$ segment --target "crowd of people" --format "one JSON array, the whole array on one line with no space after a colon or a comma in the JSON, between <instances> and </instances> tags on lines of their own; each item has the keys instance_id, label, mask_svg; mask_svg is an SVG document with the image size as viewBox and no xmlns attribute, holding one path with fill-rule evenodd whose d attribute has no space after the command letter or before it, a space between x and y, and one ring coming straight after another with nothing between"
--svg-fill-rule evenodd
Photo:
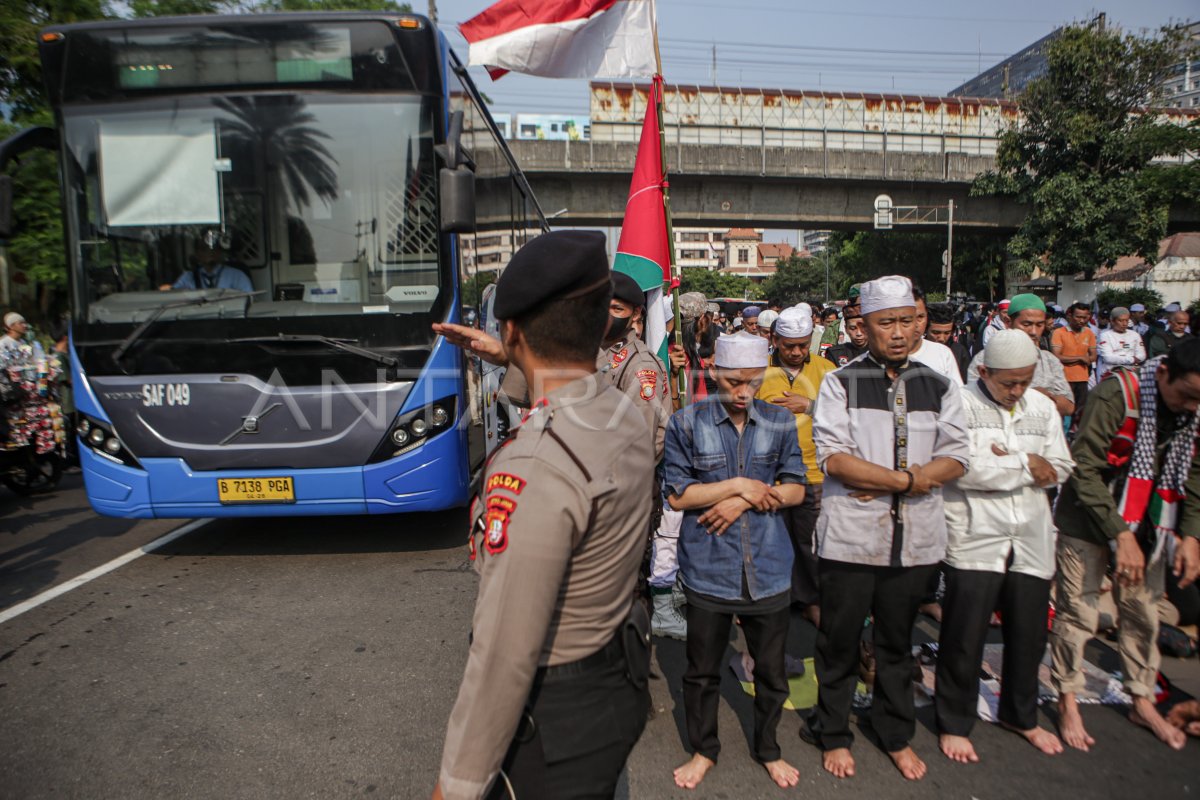
<instances>
[{"instance_id":1,"label":"crowd of people","mask_svg":"<svg viewBox=\"0 0 1200 800\"><path fill-rule=\"evenodd\" d=\"M754 687L752 756L780 788L797 785L800 769L782 758L779 727L789 690L784 648L791 624L815 625L818 701L799 736L820 749L823 768L840 779L855 775L851 711L860 679L871 688L870 726L903 777L920 781L928 767L915 749L913 626L922 611L940 621L934 701L941 753L956 763L980 760L972 741L985 642L996 626L1004 643L998 722L1047 755L1094 744L1076 699L1083 686L1084 646L1101 628L1103 597L1109 598L1132 720L1177 750L1200 726L1190 705L1162 714L1156 702L1161 616L1182 631L1200 610L1200 475L1194 446L1200 427L1200 346L1173 311L1160 332L1126 309L1114 309L1097 336L1087 307L1058 312L1033 295L1021 295L976 315L931 303L902 275L869 280L828 310L811 304L745 309L729 321L700 294L680 297L680 334L663 364L641 339L646 297L625 275L609 275L602 234L564 231L538 236L517 253L495 288L501 340L469 327L439 324L436 332L483 359L509 367L502 393L525 410L524 420L488 463L471 514L470 552L481 579L465 675L451 715L435 797L612 797L619 773L647 720L650 634L686 640L682 689L688 757L673 773L677 786L694 789L717 764L719 687L735 622L748 650ZM1039 669L1049 649L1058 733L1038 725Z\"/></svg>"}]
</instances>

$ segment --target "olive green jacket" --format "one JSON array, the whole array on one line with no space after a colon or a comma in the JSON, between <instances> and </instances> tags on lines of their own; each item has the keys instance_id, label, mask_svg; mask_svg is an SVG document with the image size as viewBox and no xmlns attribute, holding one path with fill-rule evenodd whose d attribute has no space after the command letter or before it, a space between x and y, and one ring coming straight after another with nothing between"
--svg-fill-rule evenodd
<instances>
[{"instance_id":1,"label":"olive green jacket","mask_svg":"<svg viewBox=\"0 0 1200 800\"><path fill-rule=\"evenodd\" d=\"M1089 393L1078 432L1071 449L1075 467L1063 490L1056 509L1055 521L1060 534L1103 545L1129 527L1118 512L1118 502L1128 467L1116 469L1107 464L1107 451L1125 416L1125 404L1119 379L1104 379ZM1186 485L1186 496L1181 509L1177 533L1200 539L1200 454L1193 461ZM1156 469L1160 466L1171 438L1177 429L1175 416L1160 407L1158 415L1158 441L1156 453Z\"/></svg>"}]
</instances>

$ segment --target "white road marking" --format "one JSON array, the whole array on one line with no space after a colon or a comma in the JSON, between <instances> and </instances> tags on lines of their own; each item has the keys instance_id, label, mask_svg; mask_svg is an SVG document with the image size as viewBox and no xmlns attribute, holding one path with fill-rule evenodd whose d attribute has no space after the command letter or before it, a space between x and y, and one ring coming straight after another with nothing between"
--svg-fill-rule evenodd
<instances>
[{"instance_id":1,"label":"white road marking","mask_svg":"<svg viewBox=\"0 0 1200 800\"><path fill-rule=\"evenodd\" d=\"M80 575L0 612L0 625L24 613L125 565L172 542L181 537L196 530L212 521L212 517L195 520L176 529L143 546L129 552L85 573Z\"/></svg>"}]
</instances>

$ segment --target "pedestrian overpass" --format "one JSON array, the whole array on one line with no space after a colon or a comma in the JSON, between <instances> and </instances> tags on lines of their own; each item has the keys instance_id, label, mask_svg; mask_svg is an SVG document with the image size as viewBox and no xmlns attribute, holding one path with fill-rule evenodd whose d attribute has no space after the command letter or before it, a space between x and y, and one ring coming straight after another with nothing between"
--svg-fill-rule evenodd
<instances>
[{"instance_id":1,"label":"pedestrian overpass","mask_svg":"<svg viewBox=\"0 0 1200 800\"><path fill-rule=\"evenodd\" d=\"M1024 209L1008 198L969 197L970 184L978 174L994 167L1000 133L1020 120L1016 103L995 99L744 89L667 85L664 94L665 157L669 168L671 205L677 226L837 229L863 229L872 227L875 197L886 193L897 206L944 206L953 199L956 228L1012 233L1023 219ZM592 82L590 94L590 139L571 141L512 140L508 143L546 212L561 210L552 222L572 226L620 226L648 98L649 85ZM1178 208L1172 214L1173 229L1200 226L1200 210ZM499 159L485 149L475 152L481 178L504 169ZM1166 119L1185 125L1200 114L1172 109L1161 112ZM504 210L478 209L481 227ZM930 230L945 227L930 221Z\"/></svg>"}]
</instances>

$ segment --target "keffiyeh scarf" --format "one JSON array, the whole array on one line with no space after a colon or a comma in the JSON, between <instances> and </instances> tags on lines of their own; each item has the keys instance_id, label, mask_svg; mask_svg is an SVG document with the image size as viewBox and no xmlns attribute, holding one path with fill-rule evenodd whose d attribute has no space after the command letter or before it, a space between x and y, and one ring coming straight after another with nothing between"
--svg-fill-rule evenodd
<instances>
[{"instance_id":1,"label":"keffiyeh scarf","mask_svg":"<svg viewBox=\"0 0 1200 800\"><path fill-rule=\"evenodd\" d=\"M1155 374L1165 355L1146 361L1139 373L1139 418L1129 472L1120 498L1119 512L1131 531L1143 542L1151 563L1161 555L1164 545L1175 532L1181 504L1185 496L1185 486L1193 457L1197 433L1200 428L1200 414L1179 414L1179 427L1168 446L1161 470L1157 474L1155 469L1157 438L1158 389ZM1147 526L1138 531L1145 521Z\"/></svg>"}]
</instances>

